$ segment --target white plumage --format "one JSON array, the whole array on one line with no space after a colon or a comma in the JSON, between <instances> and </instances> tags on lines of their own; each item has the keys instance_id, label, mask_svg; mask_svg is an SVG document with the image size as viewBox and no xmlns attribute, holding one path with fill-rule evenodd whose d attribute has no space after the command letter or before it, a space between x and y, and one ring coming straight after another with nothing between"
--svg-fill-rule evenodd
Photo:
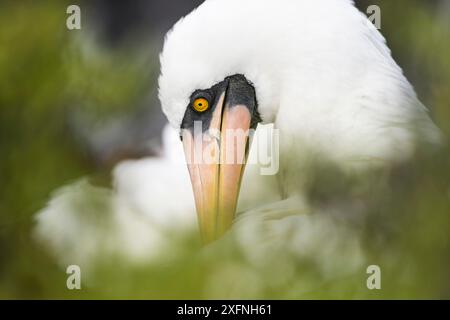
<instances>
[{"instance_id":1,"label":"white plumage","mask_svg":"<svg viewBox=\"0 0 450 320\"><path fill-rule=\"evenodd\" d=\"M302 256L328 246L327 235L332 235L334 246L342 245L340 251L352 256L356 262L362 261L357 241L349 237L325 217L311 217L300 214L311 212L307 201L301 191L302 180L309 163L319 157L324 157L347 169L404 160L411 155L418 141L437 142L440 134L427 114L426 108L419 102L413 89L392 57L383 37L354 6L351 0L207 0L197 9L179 22L168 35L161 58L160 97L163 109L173 128L178 131L190 97L195 90L209 88L231 75L242 74L255 85L259 111L264 123L273 123L280 131L280 155L282 166L277 185L274 177L261 177L254 168L248 168L243 181L240 210L247 210L238 219L234 230L230 236L236 235L250 256L264 257L265 250L256 250L256 244L265 245L268 239ZM116 220L117 240L123 253L138 252L141 257L149 256L150 248L160 248L165 239L150 236L160 230L195 226L194 204L181 145L178 140L167 139L164 146L177 151L164 159L123 163L115 170L116 190L112 196L114 214L129 220L140 219L150 227L137 234L122 221ZM57 224L61 215L77 216L73 209L61 208L59 200L54 200L39 216L38 233L49 242L77 244L69 230L78 224ZM332 245L326 252L338 252ZM63 256L69 254L56 247ZM140 222L133 226L144 228ZM272 232L262 234L261 230Z\"/></svg>"},{"instance_id":2,"label":"white plumage","mask_svg":"<svg viewBox=\"0 0 450 320\"><path fill-rule=\"evenodd\" d=\"M47 207L38 213L35 232L38 238L50 247L56 254L60 263L64 266L75 264L89 268L106 257L116 255L134 262L148 262L164 253L175 252L179 234L183 235L196 227L195 205L189 190L190 186L185 164L179 160L177 153L181 151L177 134L171 128L165 128L163 136L163 144L165 152L160 158L152 158L123 162L116 167L113 173L113 190L93 186L85 179L56 191ZM174 198L168 197L167 194L176 194Z\"/></svg>"}]
</instances>

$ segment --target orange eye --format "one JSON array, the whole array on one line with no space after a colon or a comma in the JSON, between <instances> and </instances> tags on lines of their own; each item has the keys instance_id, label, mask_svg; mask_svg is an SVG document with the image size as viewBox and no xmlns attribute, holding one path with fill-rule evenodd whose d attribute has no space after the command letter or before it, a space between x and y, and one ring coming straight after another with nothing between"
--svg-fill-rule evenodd
<instances>
[{"instance_id":1,"label":"orange eye","mask_svg":"<svg viewBox=\"0 0 450 320\"><path fill-rule=\"evenodd\" d=\"M193 108L198 112L203 112L207 110L208 110L209 106L209 101L204 98L199 98L195 100L193 104Z\"/></svg>"}]
</instances>

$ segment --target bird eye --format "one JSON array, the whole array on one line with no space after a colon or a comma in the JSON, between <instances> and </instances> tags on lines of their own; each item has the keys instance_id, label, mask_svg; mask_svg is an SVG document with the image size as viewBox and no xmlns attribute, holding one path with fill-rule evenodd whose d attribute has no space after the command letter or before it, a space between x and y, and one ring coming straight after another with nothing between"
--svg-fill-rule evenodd
<instances>
[{"instance_id":1,"label":"bird eye","mask_svg":"<svg viewBox=\"0 0 450 320\"><path fill-rule=\"evenodd\" d=\"M209 101L204 98L196 98L193 104L193 108L198 112L205 112L209 107Z\"/></svg>"}]
</instances>

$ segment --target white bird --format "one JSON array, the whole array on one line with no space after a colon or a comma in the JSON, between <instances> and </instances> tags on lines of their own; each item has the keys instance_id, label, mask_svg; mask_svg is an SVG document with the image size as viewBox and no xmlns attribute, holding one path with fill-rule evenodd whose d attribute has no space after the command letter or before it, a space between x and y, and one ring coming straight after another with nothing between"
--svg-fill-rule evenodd
<instances>
[{"instance_id":1,"label":"white bird","mask_svg":"<svg viewBox=\"0 0 450 320\"><path fill-rule=\"evenodd\" d=\"M158 232L151 228L140 231L143 241L130 239L139 237L133 230L142 228L142 219L135 216L143 217L162 228L195 224L194 204L182 152L183 148L189 161L193 155L203 155L206 147L195 143L198 138L208 142L209 151L220 161L188 163L202 237L207 243L216 240L231 229L230 235L237 234L249 255L264 259L267 251L254 251L253 244L289 243L289 248L303 255L307 252L335 252L336 247L341 245L359 257L358 243L345 237L345 233L324 217L306 218L300 214L311 210L304 189L309 164L318 159L327 159L345 170L363 170L409 159L419 142L438 143L440 135L401 69L392 58L384 38L350 0L206 0L202 5L177 23L167 36L161 58L161 75L159 81L159 94L163 109L177 137L166 139L165 146L170 150L177 150L169 160L146 160L121 164L115 171L115 190L112 196L115 215L136 223L127 224L116 218L118 234L114 243L122 243L123 252L138 251L140 256L148 255L152 247L159 247L164 240L144 234ZM281 162L280 172L276 176L262 177L256 168L247 168L242 179L244 163L223 163L228 150L234 147L241 158L234 160L244 160L250 144L247 136L227 144L226 129L255 129L258 124L273 124L280 133L279 155ZM56 216L62 214L52 204L41 212L37 232L50 243L72 243L64 229L69 227L62 223L55 227ZM199 120L201 124L199 133L194 130ZM178 133L183 137L183 145L178 138ZM70 208L65 215L73 216ZM261 240L271 238L273 243ZM241 213L236 221L236 211Z\"/></svg>"},{"instance_id":2,"label":"white bird","mask_svg":"<svg viewBox=\"0 0 450 320\"><path fill-rule=\"evenodd\" d=\"M280 158L282 166L278 177L280 188L273 190L285 199L302 195L303 180L309 162L319 157L326 158L346 170L362 169L408 159L413 153L418 141L439 142L439 132L429 117L426 109L419 101L413 89L392 57L383 37L361 12L355 8L352 1L270 0L207 0L196 10L176 24L167 37L161 57L160 96L163 109L173 127L181 131L188 160L209 151L211 146L199 146L198 140L211 141L221 163L231 148L244 149L248 141L245 137L239 142L228 143L224 132L230 129L248 130L258 123L273 123L280 132ZM214 164L199 161L189 165L203 238L208 242L220 237L234 222L242 165L230 164ZM211 138L218 128L222 131L221 139ZM201 130L195 133L195 121L203 122Z\"/></svg>"}]
</instances>

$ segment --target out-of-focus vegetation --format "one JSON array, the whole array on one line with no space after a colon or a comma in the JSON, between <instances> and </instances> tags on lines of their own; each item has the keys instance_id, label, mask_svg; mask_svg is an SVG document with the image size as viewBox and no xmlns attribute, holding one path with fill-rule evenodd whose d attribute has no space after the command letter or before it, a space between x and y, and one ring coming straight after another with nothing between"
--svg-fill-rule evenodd
<instances>
[{"instance_id":1,"label":"out-of-focus vegetation","mask_svg":"<svg viewBox=\"0 0 450 320\"><path fill-rule=\"evenodd\" d=\"M230 245L223 251L200 253L197 241L187 238L184 250L171 259L148 265L132 266L122 260L110 258L97 266L90 276L91 282L84 283L81 291L67 291L65 270L58 265L54 256L32 238L33 215L45 206L52 191L82 176L102 177L95 180L107 185L108 168L99 168L86 151L71 128L71 118L80 113L98 121L133 111L153 90L158 66L155 52L147 54L156 61L145 61L147 47L136 44L135 50L103 48L93 38L95 33L84 23L82 31L67 31L65 24L67 2L3 1L0 5L0 298L288 298L450 298L450 150L446 146L440 152L423 150L409 163L384 172L374 185L359 194L366 205L366 218L350 228L362 238L362 249L366 262L382 267L382 290L367 291L365 267L333 279L326 279L312 259L297 259L284 252L267 252L274 259L256 265L247 259L237 246ZM394 55L417 90L421 99L431 110L432 116L446 137L450 137L450 15L438 11L424 0L372 1L382 8L382 30ZM310 191L312 198L324 199L338 192L343 197L353 195L351 179L343 179L338 171L320 169ZM345 266L337 255L330 255L329 265Z\"/></svg>"},{"instance_id":2,"label":"out-of-focus vegetation","mask_svg":"<svg viewBox=\"0 0 450 320\"><path fill-rule=\"evenodd\" d=\"M117 52L108 52L99 48L92 39L85 39L81 31L68 31L66 24L68 2L60 1L5 1L0 4L0 212L0 297L43 297L54 294L54 284L63 280L64 275L46 255L31 239L30 232L33 225L33 214L45 205L52 190L82 176L95 173L95 164L70 129L71 117L79 113L88 114L91 119L102 121L115 114L130 112L148 90L148 77L151 71L142 69L142 58L129 50Z\"/></svg>"}]
</instances>

